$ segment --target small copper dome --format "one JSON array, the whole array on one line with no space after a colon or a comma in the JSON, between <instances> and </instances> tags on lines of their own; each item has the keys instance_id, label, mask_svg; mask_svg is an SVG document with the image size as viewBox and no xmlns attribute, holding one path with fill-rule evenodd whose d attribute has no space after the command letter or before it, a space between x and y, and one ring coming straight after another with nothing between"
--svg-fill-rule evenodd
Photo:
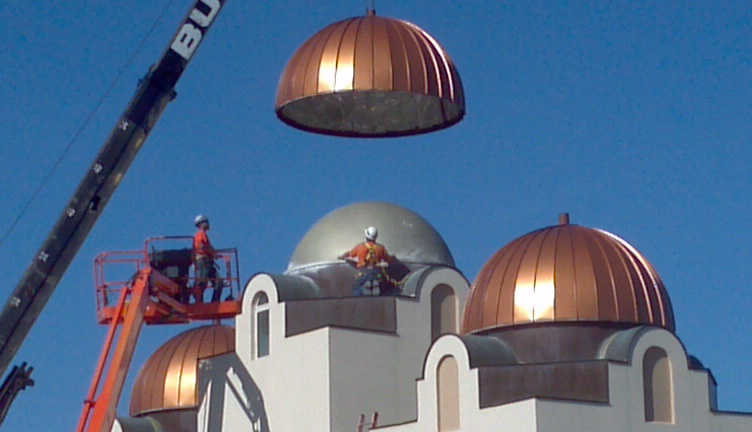
<instances>
[{"instance_id":1,"label":"small copper dome","mask_svg":"<svg viewBox=\"0 0 752 432\"><path fill-rule=\"evenodd\" d=\"M456 67L446 52L432 36L410 22L370 15L347 19L330 25L317 33L302 45L291 58L282 75L277 93L276 110L279 118L290 125L306 130L332 135L372 137L409 135L427 132L447 127L461 120L465 111L464 93Z\"/></svg>"},{"instance_id":2,"label":"small copper dome","mask_svg":"<svg viewBox=\"0 0 752 432\"><path fill-rule=\"evenodd\" d=\"M199 359L227 353L234 350L235 336L233 328L219 325L210 325L188 330L172 338L158 349L146 362L138 374L132 391L129 411L132 416L159 410L181 408L192 408L197 406L197 367Z\"/></svg>"},{"instance_id":3,"label":"small copper dome","mask_svg":"<svg viewBox=\"0 0 752 432\"><path fill-rule=\"evenodd\" d=\"M474 282L464 311L463 333L473 333L490 329L534 322L621 322L658 325L674 332L673 312L665 286L651 264L630 244L608 232L569 224L566 217L561 224L529 233L515 240L500 250L485 264Z\"/></svg>"}]
</instances>

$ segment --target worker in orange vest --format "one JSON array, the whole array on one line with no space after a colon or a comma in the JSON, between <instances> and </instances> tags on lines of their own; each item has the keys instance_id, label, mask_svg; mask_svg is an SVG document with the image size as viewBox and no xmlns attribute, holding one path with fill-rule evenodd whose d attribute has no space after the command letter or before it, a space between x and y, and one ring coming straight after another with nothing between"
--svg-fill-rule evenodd
<instances>
[{"instance_id":1,"label":"worker in orange vest","mask_svg":"<svg viewBox=\"0 0 752 432\"><path fill-rule=\"evenodd\" d=\"M385 273L385 269L394 259L383 245L376 242L378 235L378 231L376 227L371 226L365 229L365 235L366 241L357 245L351 250L342 254L337 258L354 261L358 272L358 276L353 287L353 292L355 296L371 295L382 295L386 294L390 284Z\"/></svg>"},{"instance_id":2,"label":"worker in orange vest","mask_svg":"<svg viewBox=\"0 0 752 432\"><path fill-rule=\"evenodd\" d=\"M193 239L193 256L194 260L196 281L193 288L193 294L196 303L203 303L203 293L210 280L214 289L212 296L212 302L216 302L220 300L221 294L221 283L217 276L217 272L214 263L217 253L210 241L207 233L210 228L209 219L203 215L199 215L193 220L198 230Z\"/></svg>"}]
</instances>

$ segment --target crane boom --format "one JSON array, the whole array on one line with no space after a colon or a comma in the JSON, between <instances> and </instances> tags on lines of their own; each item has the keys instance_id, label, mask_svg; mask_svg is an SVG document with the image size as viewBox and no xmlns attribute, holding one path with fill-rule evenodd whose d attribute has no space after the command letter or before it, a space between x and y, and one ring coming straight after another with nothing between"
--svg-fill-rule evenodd
<instances>
[{"instance_id":1,"label":"crane boom","mask_svg":"<svg viewBox=\"0 0 752 432\"><path fill-rule=\"evenodd\" d=\"M128 168L169 102L176 96L174 87L226 0L196 0L160 59L140 82L134 96L63 211L61 215L4 306L0 318L0 377L4 373L73 259L122 179Z\"/></svg>"}]
</instances>

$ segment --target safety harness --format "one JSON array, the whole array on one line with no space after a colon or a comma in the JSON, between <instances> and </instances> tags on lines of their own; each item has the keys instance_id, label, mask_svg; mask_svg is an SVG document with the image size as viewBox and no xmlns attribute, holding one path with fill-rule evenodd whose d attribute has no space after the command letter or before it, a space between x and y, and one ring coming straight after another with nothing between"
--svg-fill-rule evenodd
<instances>
[{"instance_id":1,"label":"safety harness","mask_svg":"<svg viewBox=\"0 0 752 432\"><path fill-rule=\"evenodd\" d=\"M365 262L367 266L372 267L379 267L380 276L388 282L393 285L400 291L402 291L402 286L404 283L406 278L401 280L397 280L391 277L388 273L385 268L378 265L377 257L375 251L375 247L367 242L364 243L364 244L368 251L365 257Z\"/></svg>"}]
</instances>

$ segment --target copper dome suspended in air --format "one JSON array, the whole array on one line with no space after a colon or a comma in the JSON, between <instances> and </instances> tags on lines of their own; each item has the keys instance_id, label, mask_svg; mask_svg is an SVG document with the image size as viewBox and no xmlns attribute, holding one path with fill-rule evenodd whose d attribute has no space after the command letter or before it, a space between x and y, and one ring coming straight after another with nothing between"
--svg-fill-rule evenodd
<instances>
[{"instance_id":1,"label":"copper dome suspended in air","mask_svg":"<svg viewBox=\"0 0 752 432\"><path fill-rule=\"evenodd\" d=\"M473 333L521 324L544 322L612 322L656 325L674 331L674 317L668 294L662 281L650 263L635 249L625 241L608 232L569 224L567 216L557 225L535 231L518 238L497 252L484 266L474 282L465 308L463 320L463 333Z\"/></svg>"},{"instance_id":2,"label":"copper dome suspended in air","mask_svg":"<svg viewBox=\"0 0 752 432\"><path fill-rule=\"evenodd\" d=\"M282 75L277 93L276 110L278 117L289 125L309 131L338 136L375 137L413 135L445 128L461 120L465 112L464 93L457 69L447 53L434 38L417 26L405 21L377 16L370 12L367 16L351 18L330 25L317 33L302 45L291 58Z\"/></svg>"}]
</instances>

